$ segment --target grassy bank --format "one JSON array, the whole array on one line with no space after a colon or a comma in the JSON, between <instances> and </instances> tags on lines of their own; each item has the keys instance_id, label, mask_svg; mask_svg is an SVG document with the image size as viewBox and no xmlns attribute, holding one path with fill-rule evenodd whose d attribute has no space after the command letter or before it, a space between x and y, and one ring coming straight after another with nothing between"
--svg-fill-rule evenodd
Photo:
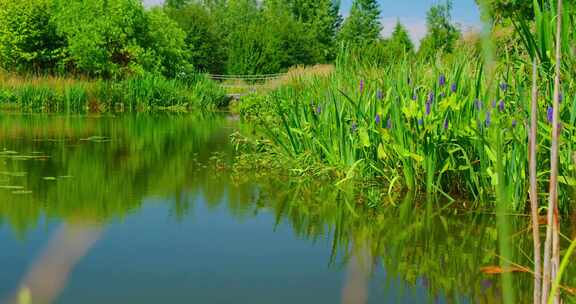
<instances>
[{"instance_id":1,"label":"grassy bank","mask_svg":"<svg viewBox=\"0 0 576 304\"><path fill-rule=\"evenodd\" d=\"M116 81L84 79L78 78L47 76L25 76L0 72L0 106L6 109L11 109L24 112L102 112L117 111L121 112L140 111L169 110L185 111L191 109L214 109L225 106L227 102L225 92L216 84L203 75L196 75L176 80L167 79L163 77L150 75L142 77Z\"/></svg>"},{"instance_id":2,"label":"grassy bank","mask_svg":"<svg viewBox=\"0 0 576 304\"><path fill-rule=\"evenodd\" d=\"M526 207L528 183L527 172L530 86L529 65L517 60L503 61L492 67L493 74L487 75L482 59L470 53L463 52L453 57L440 59L434 63L414 62L407 60L383 69L365 65L356 55L341 56L335 72L327 76L305 76L266 95L253 95L241 104L240 112L244 118L256 122L260 127L259 150L267 152L275 158L295 160L303 172L311 168L323 168L316 171L333 171L340 180L359 179L377 181L386 189L407 189L411 191L443 196L449 199L462 198L474 202L477 207L493 207L496 185L503 185L509 208L522 211ZM560 111L562 122L560 157L560 205L565 209L576 192L576 174L572 160L576 145L576 84L573 77L567 77L563 83L563 101ZM540 189L546 189L548 181L551 126L552 80L542 66L539 106L538 168ZM575 75L573 67L566 66L567 75Z\"/></svg>"}]
</instances>

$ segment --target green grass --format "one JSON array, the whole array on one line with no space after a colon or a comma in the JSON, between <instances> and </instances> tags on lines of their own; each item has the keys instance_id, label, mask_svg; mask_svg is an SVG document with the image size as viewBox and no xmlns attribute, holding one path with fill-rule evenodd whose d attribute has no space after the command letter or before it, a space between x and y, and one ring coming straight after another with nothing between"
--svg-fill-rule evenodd
<instances>
[{"instance_id":1,"label":"green grass","mask_svg":"<svg viewBox=\"0 0 576 304\"><path fill-rule=\"evenodd\" d=\"M152 75L118 81L90 80L77 80L65 78L43 77L23 78L13 75L5 78L0 85L0 105L25 112L50 112L69 113L123 111L150 111L161 110L184 111L192 109L214 109L226 106L227 100L223 89L203 75L195 75L186 79L174 80Z\"/></svg>"}]
</instances>

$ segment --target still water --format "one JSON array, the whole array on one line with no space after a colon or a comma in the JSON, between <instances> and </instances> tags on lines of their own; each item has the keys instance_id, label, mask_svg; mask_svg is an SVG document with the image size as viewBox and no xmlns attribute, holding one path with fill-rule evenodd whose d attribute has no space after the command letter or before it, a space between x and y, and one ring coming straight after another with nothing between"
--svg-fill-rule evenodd
<instances>
[{"instance_id":1,"label":"still water","mask_svg":"<svg viewBox=\"0 0 576 304\"><path fill-rule=\"evenodd\" d=\"M229 136L239 128L238 123L223 116L158 115L86 116L4 115L0 116L0 303L391 303L488 303L501 302L501 284L498 276L481 273L482 267L498 264L494 220L490 215L437 213L427 216L407 198L389 211L364 210L357 201L327 185L305 185L285 179L268 178L260 171L253 180L246 173L233 170L234 150ZM520 272L513 277L519 299L531 297L530 276ZM517 248L530 248L523 221L514 226ZM515 261L527 265L530 258L517 249Z\"/></svg>"}]
</instances>

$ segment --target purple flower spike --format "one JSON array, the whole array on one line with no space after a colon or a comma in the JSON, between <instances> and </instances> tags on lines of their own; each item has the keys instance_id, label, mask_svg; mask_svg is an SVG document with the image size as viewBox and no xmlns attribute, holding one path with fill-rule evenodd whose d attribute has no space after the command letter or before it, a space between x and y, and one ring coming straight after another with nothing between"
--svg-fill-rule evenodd
<instances>
[{"instance_id":1,"label":"purple flower spike","mask_svg":"<svg viewBox=\"0 0 576 304\"><path fill-rule=\"evenodd\" d=\"M386 128L389 129L393 128L392 127L392 124L390 116L387 120Z\"/></svg>"},{"instance_id":2,"label":"purple flower spike","mask_svg":"<svg viewBox=\"0 0 576 304\"><path fill-rule=\"evenodd\" d=\"M351 126L351 130L354 134L355 133L357 129L357 125L356 122L353 122Z\"/></svg>"},{"instance_id":3,"label":"purple flower spike","mask_svg":"<svg viewBox=\"0 0 576 304\"><path fill-rule=\"evenodd\" d=\"M377 95L377 99L379 100L383 100L383 91L379 89L378 88Z\"/></svg>"},{"instance_id":4,"label":"purple flower spike","mask_svg":"<svg viewBox=\"0 0 576 304\"><path fill-rule=\"evenodd\" d=\"M428 116L430 114L431 110L431 106L430 102L426 102L426 115Z\"/></svg>"},{"instance_id":5,"label":"purple flower spike","mask_svg":"<svg viewBox=\"0 0 576 304\"><path fill-rule=\"evenodd\" d=\"M515 128L517 125L517 120L513 119L512 122L512 128Z\"/></svg>"},{"instance_id":6,"label":"purple flower spike","mask_svg":"<svg viewBox=\"0 0 576 304\"><path fill-rule=\"evenodd\" d=\"M434 93L432 92L430 92L428 96L427 103L432 103L434 100Z\"/></svg>"},{"instance_id":7,"label":"purple flower spike","mask_svg":"<svg viewBox=\"0 0 576 304\"><path fill-rule=\"evenodd\" d=\"M456 85L455 83L451 85L451 89L452 93L456 93L457 89L457 83Z\"/></svg>"},{"instance_id":8,"label":"purple flower spike","mask_svg":"<svg viewBox=\"0 0 576 304\"><path fill-rule=\"evenodd\" d=\"M417 93L413 93L412 98L412 100L416 101L418 98L418 97Z\"/></svg>"},{"instance_id":9,"label":"purple flower spike","mask_svg":"<svg viewBox=\"0 0 576 304\"><path fill-rule=\"evenodd\" d=\"M421 126L423 125L423 119L421 118L419 119L418 120L418 125Z\"/></svg>"},{"instance_id":10,"label":"purple flower spike","mask_svg":"<svg viewBox=\"0 0 576 304\"><path fill-rule=\"evenodd\" d=\"M502 100L500 100L499 105L499 111L502 112L505 110L505 102Z\"/></svg>"},{"instance_id":11,"label":"purple flower spike","mask_svg":"<svg viewBox=\"0 0 576 304\"><path fill-rule=\"evenodd\" d=\"M444 122L443 126L445 130L448 129L449 125L449 122L447 117L444 121Z\"/></svg>"},{"instance_id":12,"label":"purple flower spike","mask_svg":"<svg viewBox=\"0 0 576 304\"><path fill-rule=\"evenodd\" d=\"M446 78L444 74L441 74L439 78L439 85L441 86L445 86L446 84Z\"/></svg>"},{"instance_id":13,"label":"purple flower spike","mask_svg":"<svg viewBox=\"0 0 576 304\"><path fill-rule=\"evenodd\" d=\"M474 104L477 110L480 111L482 109L483 105L481 101L477 99L475 99L474 102Z\"/></svg>"},{"instance_id":14,"label":"purple flower spike","mask_svg":"<svg viewBox=\"0 0 576 304\"><path fill-rule=\"evenodd\" d=\"M485 123L486 127L489 127L491 123L491 113L492 112L488 111L486 113Z\"/></svg>"},{"instance_id":15,"label":"purple flower spike","mask_svg":"<svg viewBox=\"0 0 576 304\"><path fill-rule=\"evenodd\" d=\"M380 126L381 120L381 116L378 114L376 114L375 119L375 124L378 126Z\"/></svg>"},{"instance_id":16,"label":"purple flower spike","mask_svg":"<svg viewBox=\"0 0 576 304\"><path fill-rule=\"evenodd\" d=\"M316 110L316 114L319 115L321 114L322 110L321 106L319 106L321 105L317 106Z\"/></svg>"},{"instance_id":17,"label":"purple flower spike","mask_svg":"<svg viewBox=\"0 0 576 304\"><path fill-rule=\"evenodd\" d=\"M501 84L499 85L501 90L503 91L507 91L508 87L508 84L504 82L503 83L499 83Z\"/></svg>"},{"instance_id":18,"label":"purple flower spike","mask_svg":"<svg viewBox=\"0 0 576 304\"><path fill-rule=\"evenodd\" d=\"M547 111L547 119L549 123L552 123L553 121L553 110L554 110L552 106L548 106Z\"/></svg>"},{"instance_id":19,"label":"purple flower spike","mask_svg":"<svg viewBox=\"0 0 576 304\"><path fill-rule=\"evenodd\" d=\"M365 84L364 80L362 80L364 79L360 80L359 89L361 94L362 94L364 90Z\"/></svg>"}]
</instances>

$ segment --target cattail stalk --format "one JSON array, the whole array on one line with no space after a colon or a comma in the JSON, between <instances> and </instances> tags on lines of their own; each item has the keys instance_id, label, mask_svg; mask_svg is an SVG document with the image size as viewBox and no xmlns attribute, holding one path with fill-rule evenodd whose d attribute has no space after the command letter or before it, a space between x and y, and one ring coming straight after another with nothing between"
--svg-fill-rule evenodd
<instances>
[{"instance_id":1,"label":"cattail stalk","mask_svg":"<svg viewBox=\"0 0 576 304\"><path fill-rule=\"evenodd\" d=\"M547 226L544 257L544 261L542 303L550 302L552 298L554 303L560 303L560 298L558 294L553 295L549 295L550 286L550 282L555 280L559 265L559 230L558 207L558 165L559 143L559 132L560 122L559 115L561 60L561 50L562 10L562 0L558 0L557 11L556 48L556 53L553 108L551 154L550 184L549 193L549 201L547 217Z\"/></svg>"},{"instance_id":2,"label":"cattail stalk","mask_svg":"<svg viewBox=\"0 0 576 304\"><path fill-rule=\"evenodd\" d=\"M534 55L532 69L532 82L531 115L529 143L529 164L530 186L530 198L533 236L534 254L534 304L538 304L541 303L541 286L542 282L541 277L542 273L541 256L541 245L539 233L538 203L537 180L537 156L536 152L537 140L537 120L538 104L537 69L537 58L535 53Z\"/></svg>"}]
</instances>

